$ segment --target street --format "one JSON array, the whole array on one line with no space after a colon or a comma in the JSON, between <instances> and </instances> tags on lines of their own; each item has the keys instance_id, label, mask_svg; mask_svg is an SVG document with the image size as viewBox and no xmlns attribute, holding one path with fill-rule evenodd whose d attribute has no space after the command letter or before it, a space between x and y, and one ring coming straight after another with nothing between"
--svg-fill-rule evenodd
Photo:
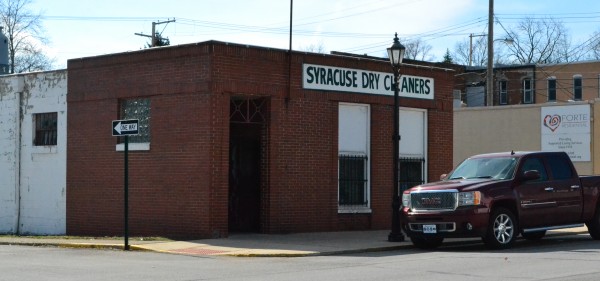
<instances>
[{"instance_id":1,"label":"street","mask_svg":"<svg viewBox=\"0 0 600 281\"><path fill-rule=\"evenodd\" d=\"M415 249L334 256L319 256L296 258L196 257L160 253L111 250L75 249L23 246L0 246L0 280L221 280L428 280L597 280L600 275L600 243L591 239L587 234L551 237L535 242L519 240L512 249L504 251L489 251L480 243L446 246L430 252Z\"/></svg>"}]
</instances>

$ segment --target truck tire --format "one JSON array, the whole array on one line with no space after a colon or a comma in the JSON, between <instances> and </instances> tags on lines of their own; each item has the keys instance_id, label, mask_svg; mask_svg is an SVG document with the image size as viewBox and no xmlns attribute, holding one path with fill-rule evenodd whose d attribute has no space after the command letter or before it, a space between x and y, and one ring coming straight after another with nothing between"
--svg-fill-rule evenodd
<instances>
[{"instance_id":1,"label":"truck tire","mask_svg":"<svg viewBox=\"0 0 600 281\"><path fill-rule=\"evenodd\" d=\"M410 237L411 240L414 246L421 249L434 249L440 246L443 242L443 238L441 237Z\"/></svg>"},{"instance_id":2,"label":"truck tire","mask_svg":"<svg viewBox=\"0 0 600 281\"><path fill-rule=\"evenodd\" d=\"M591 220L585 223L588 229L588 231L591 237L595 240L600 240L600 203L596 208L595 214L592 220Z\"/></svg>"},{"instance_id":3,"label":"truck tire","mask_svg":"<svg viewBox=\"0 0 600 281\"><path fill-rule=\"evenodd\" d=\"M483 238L483 241L488 248L495 249L506 249L511 247L519 233L517 223L514 214L509 210L505 208L497 208L492 211L488 225L486 234Z\"/></svg>"},{"instance_id":4,"label":"truck tire","mask_svg":"<svg viewBox=\"0 0 600 281\"><path fill-rule=\"evenodd\" d=\"M545 236L546 232L545 230L541 231L531 232L524 233L526 232L521 233L521 234L524 239L531 240L539 240L543 238Z\"/></svg>"}]
</instances>

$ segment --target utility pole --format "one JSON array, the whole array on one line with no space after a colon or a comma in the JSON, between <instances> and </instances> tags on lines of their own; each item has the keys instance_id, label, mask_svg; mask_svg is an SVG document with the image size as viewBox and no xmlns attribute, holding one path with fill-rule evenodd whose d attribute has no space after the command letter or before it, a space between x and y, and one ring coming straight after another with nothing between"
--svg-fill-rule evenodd
<instances>
[{"instance_id":1,"label":"utility pole","mask_svg":"<svg viewBox=\"0 0 600 281\"><path fill-rule=\"evenodd\" d=\"M469 36L470 38L469 61L469 66L472 66L473 48L473 37L477 37L486 36L486 34L475 34L471 33Z\"/></svg>"},{"instance_id":2,"label":"utility pole","mask_svg":"<svg viewBox=\"0 0 600 281\"><path fill-rule=\"evenodd\" d=\"M173 22L175 22L175 18L171 20L155 22L152 22L152 31L151 35L147 35L142 33L135 33L135 35L151 38L151 46L149 47L153 47L160 46L163 41L163 39L161 35L156 32L156 25L163 24L167 24Z\"/></svg>"},{"instance_id":3,"label":"utility pole","mask_svg":"<svg viewBox=\"0 0 600 281\"><path fill-rule=\"evenodd\" d=\"M493 21L494 13L494 0L489 0L488 28L488 39L487 43L488 49L486 84L487 106L493 106L494 81L493 78L494 75L493 70L493 57L494 59L493 50L493 29L494 19Z\"/></svg>"}]
</instances>

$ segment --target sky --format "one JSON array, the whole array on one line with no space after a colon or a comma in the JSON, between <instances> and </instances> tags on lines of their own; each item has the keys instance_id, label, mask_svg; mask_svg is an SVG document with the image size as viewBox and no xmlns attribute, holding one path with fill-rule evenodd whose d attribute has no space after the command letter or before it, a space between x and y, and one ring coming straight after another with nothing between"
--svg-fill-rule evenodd
<instances>
[{"instance_id":1,"label":"sky","mask_svg":"<svg viewBox=\"0 0 600 281\"><path fill-rule=\"evenodd\" d=\"M68 59L140 50L149 42L149 38L134 34L139 33L151 35L152 22L176 21L166 24L157 24L155 30L170 40L171 45L187 44L212 40L258 46L288 49L290 44L290 0L173 0L169 1L147 0L33 0L30 10L43 15L42 22L50 43L46 48L47 55L55 59L54 68L66 68ZM441 61L447 48L452 52L457 42L468 40L471 33L478 34L487 33L489 0L297 0L292 3L292 49L305 51L320 49L325 52L337 51L385 57L386 48L392 44L394 35L397 31L401 42L418 38L432 46L431 55L435 61ZM560 20L565 24L575 45L588 39L593 32L600 31L600 0L561 1L557 0L494 0L494 13L498 21L494 24L494 38L502 38L504 33L501 27L510 28L526 17L538 18L551 16Z\"/></svg>"}]
</instances>

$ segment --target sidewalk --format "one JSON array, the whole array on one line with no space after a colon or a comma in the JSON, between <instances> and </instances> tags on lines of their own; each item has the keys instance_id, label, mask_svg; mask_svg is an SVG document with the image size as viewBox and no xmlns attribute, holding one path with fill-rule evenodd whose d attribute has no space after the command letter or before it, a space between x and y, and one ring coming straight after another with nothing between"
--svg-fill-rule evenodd
<instances>
[{"instance_id":1,"label":"sidewalk","mask_svg":"<svg viewBox=\"0 0 600 281\"><path fill-rule=\"evenodd\" d=\"M197 256L224 256L247 257L294 257L320 255L329 255L396 250L413 247L408 237L405 242L387 242L387 236L390 230L378 230L376 231L357 231L312 233L278 234L232 234L229 238L186 241L129 241L130 250L147 251ZM123 249L124 244L123 240L81 239L61 239L18 237L0 237L0 245L54 246L58 247L79 248ZM587 227L574 228L548 231L547 236L553 236L587 234ZM479 243L482 239L447 239L444 243Z\"/></svg>"}]
</instances>

